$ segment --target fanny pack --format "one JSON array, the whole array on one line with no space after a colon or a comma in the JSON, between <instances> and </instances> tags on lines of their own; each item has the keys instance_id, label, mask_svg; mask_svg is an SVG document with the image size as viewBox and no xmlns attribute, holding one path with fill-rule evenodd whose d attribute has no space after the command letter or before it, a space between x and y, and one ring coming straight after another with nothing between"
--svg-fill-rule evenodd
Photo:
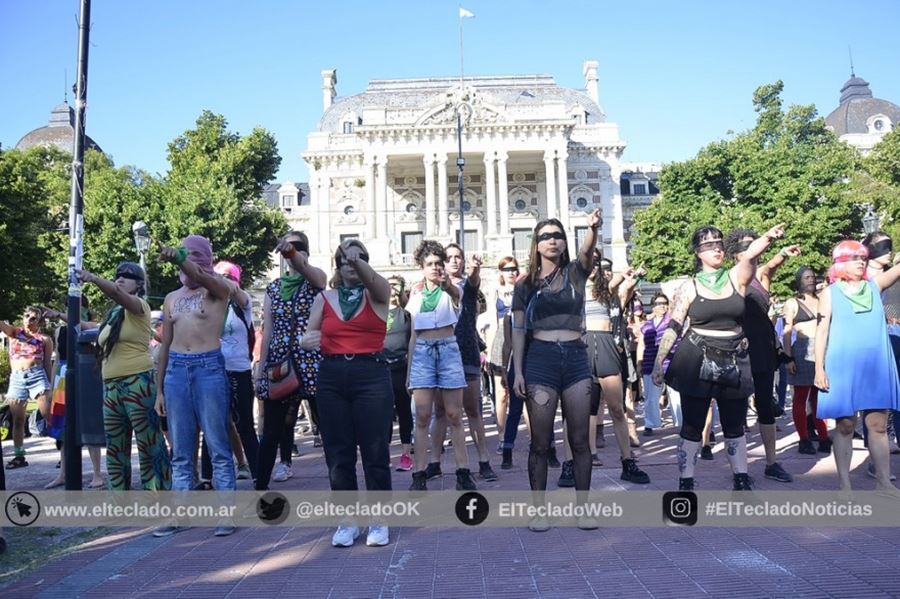
<instances>
[{"instance_id":1,"label":"fanny pack","mask_svg":"<svg viewBox=\"0 0 900 599\"><path fill-rule=\"evenodd\" d=\"M701 350L703 356L698 378L702 381L731 388L739 388L741 383L740 370L737 363L737 354L741 351L745 351L748 344L746 338L742 339L735 349L716 347L703 337L694 333L689 336L690 340Z\"/></svg>"}]
</instances>

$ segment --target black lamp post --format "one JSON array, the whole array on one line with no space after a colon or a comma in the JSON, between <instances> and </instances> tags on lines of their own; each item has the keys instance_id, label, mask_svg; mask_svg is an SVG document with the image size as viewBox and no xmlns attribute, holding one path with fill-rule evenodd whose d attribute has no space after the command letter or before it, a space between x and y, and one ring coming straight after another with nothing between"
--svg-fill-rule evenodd
<instances>
[{"instance_id":1,"label":"black lamp post","mask_svg":"<svg viewBox=\"0 0 900 599\"><path fill-rule=\"evenodd\" d=\"M151 238L148 225L144 222L139 220L133 223L132 228L135 246L140 258L140 265L145 274L145 292L149 295L149 279L146 268L146 256L149 251L151 243Z\"/></svg>"}]
</instances>

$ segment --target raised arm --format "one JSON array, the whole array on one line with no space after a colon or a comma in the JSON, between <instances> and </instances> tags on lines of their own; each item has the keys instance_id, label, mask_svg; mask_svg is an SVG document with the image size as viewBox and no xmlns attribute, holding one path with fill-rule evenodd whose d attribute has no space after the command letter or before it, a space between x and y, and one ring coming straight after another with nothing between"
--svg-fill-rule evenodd
<instances>
[{"instance_id":1,"label":"raised arm","mask_svg":"<svg viewBox=\"0 0 900 599\"><path fill-rule=\"evenodd\" d=\"M309 257L306 252L298 251L289 241L281 241L276 247L276 251L282 254L285 259L289 260L294 270L303 275L310 283L313 286L320 289L324 289L327 284L327 274L322 270L309 264Z\"/></svg>"},{"instance_id":2,"label":"raised arm","mask_svg":"<svg viewBox=\"0 0 900 599\"><path fill-rule=\"evenodd\" d=\"M470 257L468 267L468 275L467 277L469 286L476 290L480 288L480 270L482 266L482 260L481 256L476 254Z\"/></svg>"},{"instance_id":3,"label":"raised arm","mask_svg":"<svg viewBox=\"0 0 900 599\"><path fill-rule=\"evenodd\" d=\"M631 301L640 278L646 274L646 271L643 264L638 269L628 268L622 275L622 281L618 287L617 293L622 306L626 305Z\"/></svg>"},{"instance_id":4,"label":"raised arm","mask_svg":"<svg viewBox=\"0 0 900 599\"><path fill-rule=\"evenodd\" d=\"M599 229L602 225L602 213L599 208L587 215L588 228L581 246L578 253L578 259L583 269L588 273L592 270L594 251L596 245Z\"/></svg>"},{"instance_id":5,"label":"raised arm","mask_svg":"<svg viewBox=\"0 0 900 599\"><path fill-rule=\"evenodd\" d=\"M80 277L81 281L87 283L91 283L97 286L105 296L131 313L136 315L143 314L143 302L135 295L124 292L119 286L114 283L85 270L76 271L76 275Z\"/></svg>"},{"instance_id":6,"label":"raised arm","mask_svg":"<svg viewBox=\"0 0 900 599\"><path fill-rule=\"evenodd\" d=\"M675 293L670 313L670 320L667 328L661 338L652 375L654 385L661 385L664 381L663 363L683 330L683 326L687 316L688 307L693 300L696 292L691 281L685 281Z\"/></svg>"},{"instance_id":7,"label":"raised arm","mask_svg":"<svg viewBox=\"0 0 900 599\"><path fill-rule=\"evenodd\" d=\"M832 317L831 296L831 292L829 288L825 288L819 296L818 305L818 322L816 331L815 346L815 386L824 391L827 391L829 387L829 382L824 363L830 329L830 325Z\"/></svg>"},{"instance_id":8,"label":"raised arm","mask_svg":"<svg viewBox=\"0 0 900 599\"><path fill-rule=\"evenodd\" d=\"M747 250L741 254L741 258L731 270L740 293L744 294L746 288L752 281L755 274L755 259L765 252L774 240L781 238L784 234L785 224L782 223L772 228L751 243Z\"/></svg>"},{"instance_id":9,"label":"raised arm","mask_svg":"<svg viewBox=\"0 0 900 599\"><path fill-rule=\"evenodd\" d=\"M220 300L227 300L234 293L236 286L232 282L217 274L209 274L196 264L187 258L187 251L183 248L175 249L167 247L162 247L159 256L159 261L171 262L179 266L183 273L209 291L211 296Z\"/></svg>"},{"instance_id":10,"label":"raised arm","mask_svg":"<svg viewBox=\"0 0 900 599\"><path fill-rule=\"evenodd\" d=\"M345 259L356 271L361 281L367 290L372 301L383 306L388 306L390 299L390 285L387 280L375 271L367 262L363 260L355 253L350 253L349 255L345 254Z\"/></svg>"},{"instance_id":11,"label":"raised arm","mask_svg":"<svg viewBox=\"0 0 900 599\"><path fill-rule=\"evenodd\" d=\"M801 248L797 245L791 245L781 249L778 254L771 259L764 265L757 268L756 276L765 290L769 291L771 283L771 279L775 272L786 262L789 257L796 257L801 255Z\"/></svg>"},{"instance_id":12,"label":"raised arm","mask_svg":"<svg viewBox=\"0 0 900 599\"><path fill-rule=\"evenodd\" d=\"M0 331L10 339L14 338L16 334L16 328L8 322L4 320L0 320Z\"/></svg>"},{"instance_id":13,"label":"raised arm","mask_svg":"<svg viewBox=\"0 0 900 599\"><path fill-rule=\"evenodd\" d=\"M884 290L895 284L900 277L900 264L896 264L889 269L877 274L874 279L880 290Z\"/></svg>"}]
</instances>

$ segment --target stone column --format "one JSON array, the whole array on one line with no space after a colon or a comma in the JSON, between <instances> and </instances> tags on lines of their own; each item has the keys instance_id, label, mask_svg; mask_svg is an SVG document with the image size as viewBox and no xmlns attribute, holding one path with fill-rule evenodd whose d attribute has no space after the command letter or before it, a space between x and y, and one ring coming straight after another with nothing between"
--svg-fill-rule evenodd
<instances>
[{"instance_id":1,"label":"stone column","mask_svg":"<svg viewBox=\"0 0 900 599\"><path fill-rule=\"evenodd\" d=\"M388 217L387 194L388 185L387 178L387 156L381 156L377 164L377 176L376 199L377 212L376 215L376 238L381 239L386 239L388 235Z\"/></svg>"},{"instance_id":2,"label":"stone column","mask_svg":"<svg viewBox=\"0 0 900 599\"><path fill-rule=\"evenodd\" d=\"M447 154L442 154L437 156L438 188L438 229L440 237L445 238L449 236L448 191L447 166Z\"/></svg>"},{"instance_id":3,"label":"stone column","mask_svg":"<svg viewBox=\"0 0 900 599\"><path fill-rule=\"evenodd\" d=\"M485 154L484 161L486 175L485 186L486 216L487 220L486 235L497 235L497 204L496 191L495 168L494 164L495 160L493 153Z\"/></svg>"},{"instance_id":4,"label":"stone column","mask_svg":"<svg viewBox=\"0 0 900 599\"><path fill-rule=\"evenodd\" d=\"M365 205L366 227L365 231L366 239L366 243L376 238L376 223L378 212L375 200L375 187L376 185L373 160L370 156L364 163L365 173Z\"/></svg>"},{"instance_id":5,"label":"stone column","mask_svg":"<svg viewBox=\"0 0 900 599\"><path fill-rule=\"evenodd\" d=\"M551 149L544 152L546 199L547 211L546 218L557 218L557 206L555 178L554 174L556 169L554 153Z\"/></svg>"},{"instance_id":6,"label":"stone column","mask_svg":"<svg viewBox=\"0 0 900 599\"><path fill-rule=\"evenodd\" d=\"M435 228L435 216L436 212L435 199L434 162L434 155L425 155L423 160L425 171L425 237L429 239L434 236Z\"/></svg>"},{"instance_id":7,"label":"stone column","mask_svg":"<svg viewBox=\"0 0 900 599\"><path fill-rule=\"evenodd\" d=\"M507 165L508 155L505 153L498 153L497 160L499 194L498 198L499 202L500 224L500 234L509 236L510 232L509 216L510 210L508 196L508 182Z\"/></svg>"},{"instance_id":8,"label":"stone column","mask_svg":"<svg viewBox=\"0 0 900 599\"><path fill-rule=\"evenodd\" d=\"M610 220L611 256L615 270L623 270L627 262L627 246L624 236L624 220L620 181L621 167L617 157L610 157L605 160L610 168L610 179L609 184L612 213Z\"/></svg>"},{"instance_id":9,"label":"stone column","mask_svg":"<svg viewBox=\"0 0 900 599\"><path fill-rule=\"evenodd\" d=\"M567 148L563 148L558 151L558 178L560 219L567 234L574 244L573 231L570 230L569 195L568 183L567 162L568 151Z\"/></svg>"}]
</instances>

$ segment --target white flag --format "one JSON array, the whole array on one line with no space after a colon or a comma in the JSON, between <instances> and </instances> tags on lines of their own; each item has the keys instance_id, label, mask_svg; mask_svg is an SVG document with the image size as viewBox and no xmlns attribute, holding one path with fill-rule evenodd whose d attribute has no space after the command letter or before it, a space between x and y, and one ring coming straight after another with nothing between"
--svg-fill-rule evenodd
<instances>
[{"instance_id":1,"label":"white flag","mask_svg":"<svg viewBox=\"0 0 900 599\"><path fill-rule=\"evenodd\" d=\"M475 17L474 13L473 13L469 11L464 8L460 7L459 10L459 17L462 18L473 18Z\"/></svg>"}]
</instances>

